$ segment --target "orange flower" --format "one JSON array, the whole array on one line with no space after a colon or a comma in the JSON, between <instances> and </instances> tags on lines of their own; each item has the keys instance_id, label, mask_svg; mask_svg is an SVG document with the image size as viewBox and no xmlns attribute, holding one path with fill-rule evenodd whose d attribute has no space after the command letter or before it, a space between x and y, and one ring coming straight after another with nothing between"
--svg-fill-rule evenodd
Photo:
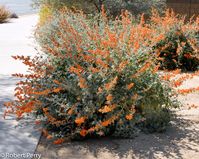
<instances>
[{"instance_id":1,"label":"orange flower","mask_svg":"<svg viewBox=\"0 0 199 159\"><path fill-rule=\"evenodd\" d=\"M48 135L47 138L48 139L52 139L54 137L52 135Z\"/></svg>"},{"instance_id":2,"label":"orange flower","mask_svg":"<svg viewBox=\"0 0 199 159\"><path fill-rule=\"evenodd\" d=\"M86 81L84 78L80 78L79 80L79 84L80 88L83 88L81 89L86 88L87 88Z\"/></svg>"},{"instance_id":3,"label":"orange flower","mask_svg":"<svg viewBox=\"0 0 199 159\"><path fill-rule=\"evenodd\" d=\"M101 43L104 48L108 48L110 44L109 41L105 40L103 41L101 41Z\"/></svg>"},{"instance_id":4,"label":"orange flower","mask_svg":"<svg viewBox=\"0 0 199 159\"><path fill-rule=\"evenodd\" d=\"M48 95L50 92L50 90L49 89L39 92L32 92L32 94L39 95Z\"/></svg>"},{"instance_id":5,"label":"orange flower","mask_svg":"<svg viewBox=\"0 0 199 159\"><path fill-rule=\"evenodd\" d=\"M63 89L61 88L57 88L52 91L55 93L57 93L61 91Z\"/></svg>"},{"instance_id":6,"label":"orange flower","mask_svg":"<svg viewBox=\"0 0 199 159\"><path fill-rule=\"evenodd\" d=\"M88 129L88 132L94 132L95 131L95 127L90 127L92 128Z\"/></svg>"},{"instance_id":7,"label":"orange flower","mask_svg":"<svg viewBox=\"0 0 199 159\"><path fill-rule=\"evenodd\" d=\"M54 83L58 85L61 83L57 80L53 80Z\"/></svg>"},{"instance_id":8,"label":"orange flower","mask_svg":"<svg viewBox=\"0 0 199 159\"><path fill-rule=\"evenodd\" d=\"M106 19L107 17L104 5L102 5L101 8L101 13L103 18Z\"/></svg>"},{"instance_id":9,"label":"orange flower","mask_svg":"<svg viewBox=\"0 0 199 159\"><path fill-rule=\"evenodd\" d=\"M108 91L112 89L116 84L118 79L117 75L110 83L105 84L105 89Z\"/></svg>"},{"instance_id":10,"label":"orange flower","mask_svg":"<svg viewBox=\"0 0 199 159\"><path fill-rule=\"evenodd\" d=\"M99 69L93 67L89 68L91 69L92 73L98 73L99 71Z\"/></svg>"},{"instance_id":11,"label":"orange flower","mask_svg":"<svg viewBox=\"0 0 199 159\"><path fill-rule=\"evenodd\" d=\"M167 74L162 76L161 79L164 80L168 81L169 80L179 74L181 71L180 69L175 69L177 70L171 71L172 72L168 73Z\"/></svg>"},{"instance_id":12,"label":"orange flower","mask_svg":"<svg viewBox=\"0 0 199 159\"><path fill-rule=\"evenodd\" d=\"M62 144L64 141L64 139L62 138L55 140L53 143L57 145L60 144Z\"/></svg>"},{"instance_id":13,"label":"orange flower","mask_svg":"<svg viewBox=\"0 0 199 159\"><path fill-rule=\"evenodd\" d=\"M140 46L139 42L137 40L134 44L134 49L135 53L139 50Z\"/></svg>"},{"instance_id":14,"label":"orange flower","mask_svg":"<svg viewBox=\"0 0 199 159\"><path fill-rule=\"evenodd\" d=\"M105 127L111 124L111 121L109 120L105 120L107 121L104 121L100 124Z\"/></svg>"},{"instance_id":15,"label":"orange flower","mask_svg":"<svg viewBox=\"0 0 199 159\"><path fill-rule=\"evenodd\" d=\"M106 90L110 90L112 87L111 83L107 83L106 85L105 83L105 88Z\"/></svg>"},{"instance_id":16,"label":"orange flower","mask_svg":"<svg viewBox=\"0 0 199 159\"><path fill-rule=\"evenodd\" d=\"M194 91L194 88L190 89L182 89L178 90L178 93L182 94L186 94L190 93Z\"/></svg>"},{"instance_id":17,"label":"orange flower","mask_svg":"<svg viewBox=\"0 0 199 159\"><path fill-rule=\"evenodd\" d=\"M72 115L74 111L74 107L70 108L68 111L68 115Z\"/></svg>"},{"instance_id":18,"label":"orange flower","mask_svg":"<svg viewBox=\"0 0 199 159\"><path fill-rule=\"evenodd\" d=\"M178 87L182 85L183 81L178 80L173 83L174 87Z\"/></svg>"},{"instance_id":19,"label":"orange flower","mask_svg":"<svg viewBox=\"0 0 199 159\"><path fill-rule=\"evenodd\" d=\"M160 66L159 65L155 67L152 72L153 74L157 73L158 69L159 71Z\"/></svg>"},{"instance_id":20,"label":"orange flower","mask_svg":"<svg viewBox=\"0 0 199 159\"><path fill-rule=\"evenodd\" d=\"M128 120L132 120L133 119L133 115L131 114L127 115L124 117Z\"/></svg>"},{"instance_id":21,"label":"orange flower","mask_svg":"<svg viewBox=\"0 0 199 159\"><path fill-rule=\"evenodd\" d=\"M124 61L120 63L119 66L119 71L118 69L119 72L123 70L129 62L128 61Z\"/></svg>"},{"instance_id":22,"label":"orange flower","mask_svg":"<svg viewBox=\"0 0 199 159\"><path fill-rule=\"evenodd\" d=\"M98 64L98 65L103 67L104 68L108 68L108 65L103 61L99 58L96 59L96 64Z\"/></svg>"},{"instance_id":23,"label":"orange flower","mask_svg":"<svg viewBox=\"0 0 199 159\"><path fill-rule=\"evenodd\" d=\"M171 73L175 75L179 74L180 72L181 74L181 69L177 69L171 72Z\"/></svg>"},{"instance_id":24,"label":"orange flower","mask_svg":"<svg viewBox=\"0 0 199 159\"><path fill-rule=\"evenodd\" d=\"M79 117L81 118L76 118L75 123L79 125L80 125L85 122L85 119L87 118L83 117Z\"/></svg>"},{"instance_id":25,"label":"orange flower","mask_svg":"<svg viewBox=\"0 0 199 159\"><path fill-rule=\"evenodd\" d=\"M150 69L151 63L152 62L147 62L144 64L145 65L141 67L137 72L138 73L136 73L130 77L135 78L141 73L144 73L149 67Z\"/></svg>"},{"instance_id":26,"label":"orange flower","mask_svg":"<svg viewBox=\"0 0 199 159\"><path fill-rule=\"evenodd\" d=\"M146 62L146 63L139 71L139 73L142 73L146 71L151 65L151 63L150 62Z\"/></svg>"},{"instance_id":27,"label":"orange flower","mask_svg":"<svg viewBox=\"0 0 199 159\"><path fill-rule=\"evenodd\" d=\"M129 91L133 86L134 88L134 85L136 84L132 83L128 85L127 88Z\"/></svg>"},{"instance_id":28,"label":"orange flower","mask_svg":"<svg viewBox=\"0 0 199 159\"><path fill-rule=\"evenodd\" d=\"M21 119L23 114L23 112L19 110L17 110L16 113L18 119Z\"/></svg>"},{"instance_id":29,"label":"orange flower","mask_svg":"<svg viewBox=\"0 0 199 159\"><path fill-rule=\"evenodd\" d=\"M9 107L11 107L13 103L11 102L6 102L5 101L4 106Z\"/></svg>"},{"instance_id":30,"label":"orange flower","mask_svg":"<svg viewBox=\"0 0 199 159\"><path fill-rule=\"evenodd\" d=\"M73 66L72 65L69 69L69 72L77 74L79 77L83 71L83 70L80 65L80 68L78 64L77 66L79 68L77 68Z\"/></svg>"},{"instance_id":31,"label":"orange flower","mask_svg":"<svg viewBox=\"0 0 199 159\"><path fill-rule=\"evenodd\" d=\"M199 87L194 87L196 88L183 89L178 90L178 93L183 94L187 94L192 92L199 91Z\"/></svg>"},{"instance_id":32,"label":"orange flower","mask_svg":"<svg viewBox=\"0 0 199 159\"><path fill-rule=\"evenodd\" d=\"M110 102L111 101L113 100L113 97L110 93L106 98L106 100Z\"/></svg>"},{"instance_id":33,"label":"orange flower","mask_svg":"<svg viewBox=\"0 0 199 159\"><path fill-rule=\"evenodd\" d=\"M144 12L141 16L140 25L142 26L145 22Z\"/></svg>"},{"instance_id":34,"label":"orange flower","mask_svg":"<svg viewBox=\"0 0 199 159\"><path fill-rule=\"evenodd\" d=\"M103 113L107 113L113 111L111 110L115 109L116 106L114 105L108 105L110 106L106 105L106 106L103 107L105 108L99 109L99 112Z\"/></svg>"},{"instance_id":35,"label":"orange flower","mask_svg":"<svg viewBox=\"0 0 199 159\"><path fill-rule=\"evenodd\" d=\"M86 131L88 130L83 129L80 131L80 135L84 137L86 136L88 132Z\"/></svg>"},{"instance_id":36,"label":"orange flower","mask_svg":"<svg viewBox=\"0 0 199 159\"><path fill-rule=\"evenodd\" d=\"M155 44L156 43L157 43L161 41L162 40L164 40L165 36L164 34L160 34L153 40Z\"/></svg>"},{"instance_id":37,"label":"orange flower","mask_svg":"<svg viewBox=\"0 0 199 159\"><path fill-rule=\"evenodd\" d=\"M105 127L113 123L118 117L119 116L112 116L111 118L102 122L101 121L101 125Z\"/></svg>"}]
</instances>

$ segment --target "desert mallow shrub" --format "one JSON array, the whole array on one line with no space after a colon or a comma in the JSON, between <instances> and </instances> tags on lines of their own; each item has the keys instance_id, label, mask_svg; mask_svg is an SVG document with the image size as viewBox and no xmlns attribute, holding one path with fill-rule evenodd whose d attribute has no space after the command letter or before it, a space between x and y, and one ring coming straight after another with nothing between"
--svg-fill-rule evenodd
<instances>
[{"instance_id":1,"label":"desert mallow shrub","mask_svg":"<svg viewBox=\"0 0 199 159\"><path fill-rule=\"evenodd\" d=\"M160 41L155 44L153 48L155 52L158 56L157 60L160 65L161 70L162 69L169 69L167 70L181 69L185 71L195 71L198 69L199 65L199 54L198 50L199 42L199 18L197 17L192 17L189 21L185 21L185 17L178 15L177 15L172 11L166 11L165 15L161 16L154 10L151 17L150 23L151 27L156 29L156 34L160 34Z\"/></svg>"},{"instance_id":2,"label":"desert mallow shrub","mask_svg":"<svg viewBox=\"0 0 199 159\"><path fill-rule=\"evenodd\" d=\"M158 68L154 63L154 55L151 49L157 36L152 35L153 31L142 19L139 25L135 25L132 21L131 14L127 12L122 13L121 18L113 21L108 20L104 11L97 17L91 20L81 13L74 13L67 10L62 10L49 21L43 25L39 26L36 33L36 37L42 49L44 55L33 58L21 56L14 56L13 58L22 60L24 64L28 65L31 74L15 74L14 76L26 78L26 80L19 82L16 88L16 98L18 99L11 103L7 103L6 106L16 113L18 118L22 118L25 114L34 114L37 122L41 124L44 129L45 134L49 138L59 138L53 143L57 144L63 142L66 137L74 138L111 135L123 137L128 137L134 133L135 126L140 124L150 128L150 124L148 120L156 122L161 118L164 111L177 105L176 101L172 98L173 93L166 83L162 82L156 72ZM168 124L169 120L161 120L166 122L154 128L157 130ZM157 114L161 111L161 115ZM152 114L150 117L150 110Z\"/></svg>"},{"instance_id":3,"label":"desert mallow shrub","mask_svg":"<svg viewBox=\"0 0 199 159\"><path fill-rule=\"evenodd\" d=\"M169 69L167 70L181 69L184 71L194 71L198 70L199 64L198 42L199 32L198 17L192 17L189 21L185 21L185 17L180 15L176 15L172 10L168 10L164 12L159 13L158 10L152 9L151 14L147 21L148 28L150 28L152 32L150 33L157 37L156 41L158 42L154 43L153 50L156 54L158 58L156 62L162 70ZM44 4L40 11L40 20L41 24L48 20L52 16L54 7L51 8L51 6L56 6L61 9L63 6L75 6L76 3L80 5L78 8L82 5L74 1L69 2L67 1L62 1L59 6L53 1L44 1L39 3ZM163 5L163 1L153 1L148 3L152 3L157 6L159 3ZM134 1L131 5L138 5L137 8L139 11L140 7L138 4L145 8L143 5ZM106 5L106 1L102 1L107 10L110 12L111 9L107 9ZM122 11L120 7L116 15ZM133 21L137 26L137 18ZM129 7L125 7L122 9L126 9ZM118 6L124 6L122 5L115 5ZM90 6L87 3L86 6ZM111 8L111 5L107 6ZM134 12L137 9L133 9ZM138 12L136 15L142 12ZM86 3L85 1L81 3ZM117 3L122 3L121 1ZM116 2L113 3L116 4ZM149 9L144 10L150 10ZM100 10L101 12L101 7Z\"/></svg>"}]
</instances>

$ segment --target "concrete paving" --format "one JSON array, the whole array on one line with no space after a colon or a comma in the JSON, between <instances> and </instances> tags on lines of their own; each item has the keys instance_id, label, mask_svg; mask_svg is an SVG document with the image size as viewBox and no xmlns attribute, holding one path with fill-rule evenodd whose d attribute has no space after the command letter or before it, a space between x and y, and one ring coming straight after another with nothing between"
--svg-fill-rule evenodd
<instances>
[{"instance_id":1,"label":"concrete paving","mask_svg":"<svg viewBox=\"0 0 199 159\"><path fill-rule=\"evenodd\" d=\"M35 49L35 43L33 37L34 29L37 23L38 19L38 15L27 15L21 17L18 19L14 19L9 22L10 23L0 24L0 159L3 158L31 158L31 154L33 154L35 150L39 140L41 134L34 125L33 121L26 119L20 121L16 121L14 116L10 115L4 121L3 116L4 108L3 103L10 100L14 98L13 96L14 92L15 84L20 79L14 78L10 75L13 73L24 73L28 70L25 66L18 61L13 60L10 55L29 55L31 56L37 53Z\"/></svg>"},{"instance_id":2,"label":"concrete paving","mask_svg":"<svg viewBox=\"0 0 199 159\"><path fill-rule=\"evenodd\" d=\"M23 74L27 70L21 62L13 60L11 56L14 55L33 55L36 53L35 46L36 48L36 43L33 37L34 32L36 24L37 24L38 16L36 15L25 15L27 16L23 16L18 19L13 19L8 22L10 23L6 23L0 24L0 74L4 74L5 75L18 72L23 72Z\"/></svg>"}]
</instances>

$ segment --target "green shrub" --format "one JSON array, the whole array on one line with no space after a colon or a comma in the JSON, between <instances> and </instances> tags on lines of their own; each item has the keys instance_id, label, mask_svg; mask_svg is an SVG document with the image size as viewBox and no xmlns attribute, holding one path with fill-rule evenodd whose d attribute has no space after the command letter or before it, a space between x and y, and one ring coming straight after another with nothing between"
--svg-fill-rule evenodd
<instances>
[{"instance_id":1,"label":"green shrub","mask_svg":"<svg viewBox=\"0 0 199 159\"><path fill-rule=\"evenodd\" d=\"M198 24L198 19L196 16L196 20L191 20L187 22L185 21L183 17L179 15L175 15L171 10L170 12L166 12L165 16L161 17L160 16L156 16L157 13L153 12L152 18L150 22L151 26L152 27L156 28L157 32L160 36L160 41L154 45L153 50L159 55L158 62L159 64L160 62L160 68L163 69L173 70L176 69L181 69L185 71L193 71L197 70L199 66L199 62L198 41L199 34L198 29L199 29Z\"/></svg>"},{"instance_id":2,"label":"green shrub","mask_svg":"<svg viewBox=\"0 0 199 159\"><path fill-rule=\"evenodd\" d=\"M164 109L158 110L152 109L150 108L146 109L146 106L143 110L143 113L146 119L144 121L137 124L138 128L139 128L145 132L147 133L160 132L164 132L168 126L172 116L171 115L171 111L170 113L168 109Z\"/></svg>"},{"instance_id":3,"label":"green shrub","mask_svg":"<svg viewBox=\"0 0 199 159\"><path fill-rule=\"evenodd\" d=\"M10 13L5 7L1 6L0 7L0 23L3 23L7 21L10 15Z\"/></svg>"},{"instance_id":4,"label":"green shrub","mask_svg":"<svg viewBox=\"0 0 199 159\"><path fill-rule=\"evenodd\" d=\"M177 69L181 69L185 71L195 71L198 69L199 65L199 60L198 58L193 56L193 55L196 50L195 51L189 42L188 43L188 38L180 31L176 30L174 31L172 30L165 39L156 45L157 48L165 46L169 44L169 46L163 50L161 52L159 57L162 59L159 61L161 65L160 69L167 69L172 70ZM179 51L179 47L183 47L182 48L179 53L178 51Z\"/></svg>"},{"instance_id":5,"label":"green shrub","mask_svg":"<svg viewBox=\"0 0 199 159\"><path fill-rule=\"evenodd\" d=\"M38 56L33 59L29 57L19 56L13 58L22 60L24 64L28 65L32 71L30 75L16 74L14 76L26 78L26 80L19 83L16 89L16 100L10 105L20 119L26 113L35 114L37 119L41 122L42 126L55 137L60 138L53 143L57 144L63 142L65 137L76 138L90 136L98 136L111 135L115 136L128 137L128 134L133 134L135 130L133 126L148 120L153 121L152 117L145 116L145 109L152 109L155 120L160 117L159 112L176 106L176 102L171 98L172 92L170 88L159 79L154 62L154 55L149 53L156 37L152 34L153 30L141 20L141 24L135 25L133 22L132 16L127 12L122 13L121 18L114 21L108 20L104 12L99 16L93 19L87 19L85 15L81 13L76 13L66 10L62 10L49 21L42 25L37 29L36 36L44 53L43 57ZM165 120L165 126L170 120Z\"/></svg>"},{"instance_id":6,"label":"green shrub","mask_svg":"<svg viewBox=\"0 0 199 159\"><path fill-rule=\"evenodd\" d=\"M144 13L149 15L152 7L158 8L161 12L166 6L166 1L164 0L149 0L151 1L145 0L127 0L129 1L123 0L83 0L85 1L79 0L35 0L35 2L38 6L43 4L52 6L54 9L58 9L64 6L68 6L66 7L81 9L84 13L93 14L99 13L101 10L101 6L104 5L104 6L107 11L109 15L115 17L121 14L121 10L127 10L133 14L134 15L138 15Z\"/></svg>"}]
</instances>

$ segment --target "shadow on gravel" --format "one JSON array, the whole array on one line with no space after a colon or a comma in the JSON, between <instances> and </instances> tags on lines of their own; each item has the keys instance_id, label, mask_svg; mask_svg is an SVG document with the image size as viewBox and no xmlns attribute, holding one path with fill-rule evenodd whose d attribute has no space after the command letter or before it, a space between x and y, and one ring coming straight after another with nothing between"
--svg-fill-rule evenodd
<instances>
[{"instance_id":1,"label":"shadow on gravel","mask_svg":"<svg viewBox=\"0 0 199 159\"><path fill-rule=\"evenodd\" d=\"M37 153L41 153L44 158L52 159L57 157L63 159L67 156L67 158L78 159L96 159L94 158L101 159L107 158L112 159L130 159L135 158L142 159L167 158L172 159L176 158L177 159L183 158L186 153L190 151L193 153L199 153L198 149L199 141L199 131L194 129L194 128L197 123L190 120L186 120L182 118L177 118L171 125L165 133L159 134L141 134L137 137L133 139L116 139L110 138L94 139L90 139L82 141L65 143L62 145L56 146L51 143L53 142L47 141L43 136L37 149ZM198 124L197 127L199 128Z\"/></svg>"},{"instance_id":2,"label":"shadow on gravel","mask_svg":"<svg viewBox=\"0 0 199 159\"><path fill-rule=\"evenodd\" d=\"M3 105L5 101L6 102L12 100L14 95L15 84L19 81L19 79L11 77L11 76L4 75L0 75L0 115L2 114L4 107Z\"/></svg>"},{"instance_id":3,"label":"shadow on gravel","mask_svg":"<svg viewBox=\"0 0 199 159\"><path fill-rule=\"evenodd\" d=\"M34 129L34 123L31 117L27 117L19 122L17 121L16 120L15 116L11 114L8 115L4 121L3 116L5 108L3 104L8 101L12 100L13 98L14 93L15 85L19 80L18 78L14 78L10 76L0 75L0 154L3 153L9 153L7 152L14 153L33 153L38 142L38 138L40 137L40 133L39 131Z\"/></svg>"}]
</instances>

